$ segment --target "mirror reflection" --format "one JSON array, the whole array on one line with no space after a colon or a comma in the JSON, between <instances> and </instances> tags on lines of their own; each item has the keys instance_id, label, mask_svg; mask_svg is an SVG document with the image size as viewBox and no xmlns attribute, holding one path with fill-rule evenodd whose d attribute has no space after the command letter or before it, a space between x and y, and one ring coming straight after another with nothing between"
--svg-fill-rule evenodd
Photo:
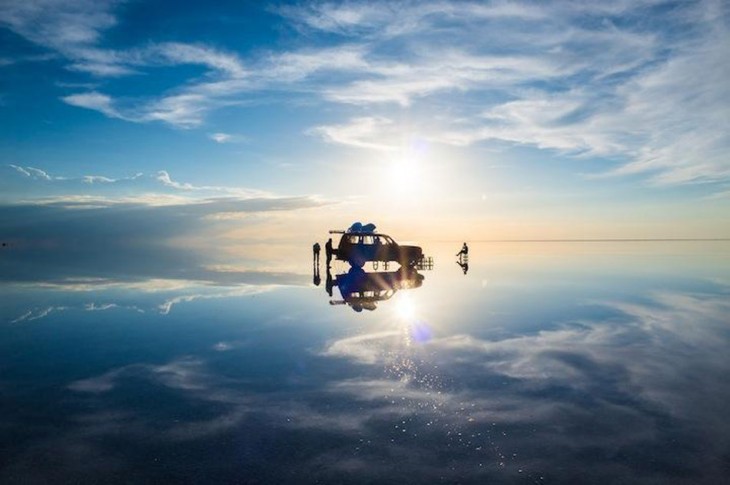
<instances>
[{"instance_id":1,"label":"mirror reflection","mask_svg":"<svg viewBox=\"0 0 730 485\"><path fill-rule=\"evenodd\" d=\"M333 288L339 289L340 299L330 299L330 305L348 305L356 312L376 310L378 303L389 299L399 290L418 288L423 284L424 276L418 271L433 269L433 259L425 257L420 246L398 244L390 235L377 232L374 223L363 224L355 221L347 230L331 230L330 235L340 235L336 247L331 236L325 244L326 260L326 280L325 289L328 295L333 298ZM313 284L318 287L321 281L319 256L321 247L317 241L313 246ZM350 266L348 270L332 274L332 260L345 263ZM392 264L399 265L398 270L388 271ZM374 271L365 271L366 263Z\"/></svg>"}]
</instances>

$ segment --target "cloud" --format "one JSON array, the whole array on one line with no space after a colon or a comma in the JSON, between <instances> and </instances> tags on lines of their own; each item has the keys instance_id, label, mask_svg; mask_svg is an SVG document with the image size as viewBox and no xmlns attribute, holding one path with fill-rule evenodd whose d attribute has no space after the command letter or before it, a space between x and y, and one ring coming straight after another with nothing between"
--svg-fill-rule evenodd
<instances>
[{"instance_id":1,"label":"cloud","mask_svg":"<svg viewBox=\"0 0 730 485\"><path fill-rule=\"evenodd\" d=\"M221 236L231 230L231 222L213 217L220 214L251 214L294 211L319 206L320 202L310 198L256 198L244 199L228 197L163 205L98 201L77 206L64 202L33 204L0 205L0 230L11 248L0 255L1 275L4 281L57 281L77 277L131 280L154 278L229 282L233 284L264 279L273 283L290 279L293 275L240 271L217 271L205 268L230 244ZM307 277L297 275L298 281L306 281ZM239 229L242 224L238 219L234 226ZM188 240L185 246L175 241Z\"/></svg>"},{"instance_id":2,"label":"cloud","mask_svg":"<svg viewBox=\"0 0 730 485\"><path fill-rule=\"evenodd\" d=\"M113 76L129 74L133 71L120 64L117 52L99 49L96 45L105 31L116 25L117 20L113 13L114 7L120 2L114 1L71 0L67 1L53 0L42 0L31 2L10 0L3 3L3 7L0 11L0 25L4 26L17 34L34 43L55 51L71 61L70 68L100 75L109 75Z\"/></svg>"},{"instance_id":3,"label":"cloud","mask_svg":"<svg viewBox=\"0 0 730 485\"><path fill-rule=\"evenodd\" d=\"M56 179L53 178L44 171L36 168L30 167L23 167L10 164L9 166L19 173L23 175L32 179L49 180Z\"/></svg>"},{"instance_id":4,"label":"cloud","mask_svg":"<svg viewBox=\"0 0 730 485\"><path fill-rule=\"evenodd\" d=\"M218 132L219 133L212 133L208 135L208 138L220 144L235 143L244 143L248 141L246 137L242 135Z\"/></svg>"},{"instance_id":5,"label":"cloud","mask_svg":"<svg viewBox=\"0 0 730 485\"><path fill-rule=\"evenodd\" d=\"M662 2L617 2L606 5L579 5L572 2L555 2L541 6L510 3L477 4L473 2L379 3L351 2L340 4L322 2L280 9L281 15L309 29L359 38L367 73L363 69L361 78L323 85L320 92L330 101L371 107L383 104L449 106L439 126L416 126L429 140L460 146L495 141L529 145L583 158L606 157L618 166L610 175L647 174L656 185L725 181L730 175L726 154L729 145L727 63L722 61L723 47L729 40L720 3L707 0L668 10ZM395 46L395 39L417 41L423 48L388 56L388 46ZM344 125L312 129L328 141L336 141ZM380 149L359 139L342 138L348 145ZM448 103L456 95L458 103Z\"/></svg>"},{"instance_id":6,"label":"cloud","mask_svg":"<svg viewBox=\"0 0 730 485\"><path fill-rule=\"evenodd\" d=\"M8 176L0 178L0 192L15 202L0 204L0 232L9 246L0 256L1 278L6 281L38 281L57 282L72 278L96 278L129 281L149 279L194 279L233 285L264 282L273 284L307 280L305 276L236 269L221 271L214 269L216 258L228 245L229 231L257 221L241 221L240 217L268 213L267 219L276 219L273 213L287 213L321 206L328 203L313 196L280 196L247 188L196 185L176 180L165 170L152 175L139 174L116 178L99 175L60 177L35 168L14 165L4 168ZM230 221L232 215L238 217L234 223Z\"/></svg>"},{"instance_id":7,"label":"cloud","mask_svg":"<svg viewBox=\"0 0 730 485\"><path fill-rule=\"evenodd\" d=\"M157 306L161 314L165 315L169 314L174 306L184 302L189 302L202 299L211 299L226 298L259 294L269 291L274 287L272 286L250 286L246 285L239 288L217 293L207 294L198 294L173 297Z\"/></svg>"},{"instance_id":8,"label":"cloud","mask_svg":"<svg viewBox=\"0 0 730 485\"><path fill-rule=\"evenodd\" d=\"M226 53L209 47L204 45L188 44L176 42L169 42L155 45L149 48L149 51L143 52L139 57L144 57L157 54L166 61L172 64L198 64L206 66L227 76L234 79L245 77L247 73L238 56L232 53Z\"/></svg>"},{"instance_id":9,"label":"cloud","mask_svg":"<svg viewBox=\"0 0 730 485\"><path fill-rule=\"evenodd\" d=\"M200 355L184 354L115 366L102 365L67 379L67 426L52 422L35 430L40 451L19 453L10 472L25 477L30 470L73 478L67 467L93 457L107 461L122 444L131 443L161 454L215 447L235 437L235 450L254 453L257 475L274 483L305 474L324 482L345 478L376 482L384 476L404 481L498 483L541 479L569 482L579 473L582 480L651 483L680 480L716 482L722 480L729 433L725 410L728 394L726 345L728 304L726 286L701 294L693 283L691 292L666 291L635 295L629 300L602 302L601 311L587 310L590 318L544 326L540 331L510 336L467 334L446 335L416 346L401 328L345 336L327 343L322 352L303 338L311 333L296 324L269 334L266 317L237 328L235 337L266 344L224 347L228 352L216 352L217 332L191 344ZM93 447L74 457L63 455L64 467L39 468L34 458L53 449L69 450L81 442ZM126 456L122 471L138 464L137 455ZM108 475L107 467L83 475L91 479ZM220 461L216 455L200 469L218 469ZM241 468L235 468L221 479L240 477ZM293 441L297 450L282 454ZM250 472L250 459L240 465Z\"/></svg>"},{"instance_id":10,"label":"cloud","mask_svg":"<svg viewBox=\"0 0 730 485\"><path fill-rule=\"evenodd\" d=\"M339 144L362 148L373 149L383 151L388 151L397 150L397 146L384 143L388 133L388 126L394 123L388 118L365 117L359 118L351 119L347 124L333 125L324 125L315 127L308 130L307 133L311 135L320 137L329 143Z\"/></svg>"},{"instance_id":11,"label":"cloud","mask_svg":"<svg viewBox=\"0 0 730 485\"><path fill-rule=\"evenodd\" d=\"M183 182L173 179L167 170L160 170L153 174L137 173L131 176L114 178L102 175L93 174L77 176L59 176L34 167L10 164L5 170L8 176L0 179L0 187L6 197L13 195L26 202L53 203L67 202L69 206L122 204L135 203L154 205L168 205L188 202L192 197L199 200L223 196L245 198L275 198L275 194L253 188L200 185Z\"/></svg>"},{"instance_id":12,"label":"cloud","mask_svg":"<svg viewBox=\"0 0 730 485\"><path fill-rule=\"evenodd\" d=\"M109 96L96 92L88 92L86 93L77 94L66 96L61 98L64 102L70 105L98 111L111 118L127 119L112 106L112 100Z\"/></svg>"},{"instance_id":13,"label":"cloud","mask_svg":"<svg viewBox=\"0 0 730 485\"><path fill-rule=\"evenodd\" d=\"M0 16L0 24L31 42L56 52L66 60L69 69L88 73L98 77L122 77L139 73L141 69L173 65L203 65L211 71L204 80L181 85L178 89L161 95L151 101L127 100L123 102L110 94L94 91L69 94L60 98L68 104L100 112L108 117L134 122L162 121L178 127L187 128L200 125L206 113L213 108L229 104L220 99L222 93L230 93L234 85L238 91L247 72L237 55L200 44L176 42L152 43L144 47L124 50L115 50L101 47L103 34L118 23L114 12L120 1L106 1L72 0L67 1L47 0L24 2L12 0L4 3Z\"/></svg>"},{"instance_id":14,"label":"cloud","mask_svg":"<svg viewBox=\"0 0 730 485\"><path fill-rule=\"evenodd\" d=\"M52 50L66 60L70 68L109 77L149 73L162 66L199 65L206 69L200 77L181 79L177 86L142 97L122 96L108 87L66 94L60 98L71 105L100 112L107 117L140 123L161 122L180 128L201 127L213 110L250 103L265 91L272 102L305 101L340 105L349 122L316 123L309 132L329 142L367 149L388 150L391 144L379 141L381 127L398 109L409 108L416 114L413 128L431 141L463 147L478 143L526 145L588 160L599 158L614 165L604 176L642 175L661 185L728 181L730 174L726 154L730 145L727 114L728 74L723 47L730 39L723 2L712 0L675 4L658 0L585 4L568 0L539 4L510 2L434 1L418 2L313 2L273 7L273 11L299 31L295 48L256 51L245 59L237 52L194 42L153 42L121 50L104 48L104 34L117 23L116 2L56 1L30 2L11 1L0 14L0 24L32 42ZM233 141L226 132L211 135L218 143ZM391 126L388 134L397 139L400 128Z\"/></svg>"},{"instance_id":15,"label":"cloud","mask_svg":"<svg viewBox=\"0 0 730 485\"><path fill-rule=\"evenodd\" d=\"M290 6L280 7L276 11L287 18L296 25L310 29L349 36L370 36L390 38L426 31L439 27L441 19L481 20L493 18L519 18L527 20L538 20L546 16L541 7L532 5L522 5L511 2L495 2L488 4L477 2L450 2L446 1L414 2L405 1L397 2L374 1L376 2L314 2L301 6Z\"/></svg>"},{"instance_id":16,"label":"cloud","mask_svg":"<svg viewBox=\"0 0 730 485\"><path fill-rule=\"evenodd\" d=\"M384 357L385 351L383 342L398 340L402 336L401 332L395 331L384 331L379 333L361 335L338 340L328 345L322 355L332 357L344 357L351 358L358 362L368 364L374 364Z\"/></svg>"},{"instance_id":17,"label":"cloud","mask_svg":"<svg viewBox=\"0 0 730 485\"><path fill-rule=\"evenodd\" d=\"M61 306L54 306L45 308L42 309L30 310L24 313L10 322L11 323L29 322L43 318L56 311L62 311L67 309L67 307Z\"/></svg>"},{"instance_id":18,"label":"cloud","mask_svg":"<svg viewBox=\"0 0 730 485\"><path fill-rule=\"evenodd\" d=\"M711 480L723 476L722 457L727 445L727 425L723 419L728 390L725 375L727 361L723 347L727 304L719 294L657 293L640 303L606 302L615 312L592 321L575 322L530 334L490 341L466 334L441 337L421 346L406 345L404 332L380 332L330 342L323 353L307 358L291 354L291 348L277 349L309 371L265 374L268 386L258 387L262 370L236 365L236 373L220 370L223 361L207 362L203 357L183 356L164 363L131 364L73 381L67 388L99 409L114 409L129 416L134 403L120 391L140 388L131 384L143 382L156 388L140 387L159 396L160 388L175 395L177 405L199 411L184 419L181 411L174 420L155 416L150 409L133 417L125 429L108 430L98 437L136 438L139 430L182 447L187 441L202 444L233 432L239 436L298 436L312 453L285 457L288 471L319 470L317 477L343 476L344 472L365 480L402 475L422 481L445 477L478 483L548 475L561 482L573 478L576 469L592 480L624 481L634 476L651 483L674 475ZM398 471L378 464L398 456ZM266 455L270 470L276 470L277 456ZM251 358L252 347L246 346L237 357ZM279 365L278 355L267 349L267 356ZM652 461L642 460L646 449L652 449ZM357 360L357 367L347 366L348 357ZM337 458L355 454L355 461ZM592 455L586 468L586 454Z\"/></svg>"}]
</instances>

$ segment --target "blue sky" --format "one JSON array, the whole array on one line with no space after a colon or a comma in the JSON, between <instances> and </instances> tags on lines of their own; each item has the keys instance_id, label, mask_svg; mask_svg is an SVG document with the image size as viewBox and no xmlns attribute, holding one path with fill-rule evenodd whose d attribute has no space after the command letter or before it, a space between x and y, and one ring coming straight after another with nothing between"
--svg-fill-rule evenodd
<instances>
[{"instance_id":1,"label":"blue sky","mask_svg":"<svg viewBox=\"0 0 730 485\"><path fill-rule=\"evenodd\" d=\"M283 238L295 220L302 235L362 219L417 237L435 236L433 227L445 228L457 238L730 237L730 60L728 56L730 7L724 1L508 2L214 2L188 2L5 0L0 7L0 198L4 206L4 233L17 234L17 205L59 209L68 217L90 206L107 218L130 206L159 218L161 205L176 208L198 232L247 238L243 225L254 222L257 232ZM221 220L234 221L235 225L221 230Z\"/></svg>"}]
</instances>

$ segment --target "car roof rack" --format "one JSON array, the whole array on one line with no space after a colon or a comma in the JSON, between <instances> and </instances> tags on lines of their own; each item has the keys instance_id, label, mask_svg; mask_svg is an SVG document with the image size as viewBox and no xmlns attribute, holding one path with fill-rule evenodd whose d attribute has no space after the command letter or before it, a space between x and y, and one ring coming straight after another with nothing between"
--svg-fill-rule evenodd
<instances>
[{"instance_id":1,"label":"car roof rack","mask_svg":"<svg viewBox=\"0 0 730 485\"><path fill-rule=\"evenodd\" d=\"M329 230L330 235L331 234L353 234L380 235L384 235L381 233L376 232L378 231L356 231L334 230Z\"/></svg>"}]
</instances>

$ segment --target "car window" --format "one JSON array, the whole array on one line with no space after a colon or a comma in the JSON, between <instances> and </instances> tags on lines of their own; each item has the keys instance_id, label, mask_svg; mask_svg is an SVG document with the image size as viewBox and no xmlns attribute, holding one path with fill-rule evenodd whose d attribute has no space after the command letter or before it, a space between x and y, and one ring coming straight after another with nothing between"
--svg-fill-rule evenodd
<instances>
[{"instance_id":1,"label":"car window","mask_svg":"<svg viewBox=\"0 0 730 485\"><path fill-rule=\"evenodd\" d=\"M363 239L363 243L367 245L371 245L375 243L374 238L373 236L364 236Z\"/></svg>"},{"instance_id":2,"label":"car window","mask_svg":"<svg viewBox=\"0 0 730 485\"><path fill-rule=\"evenodd\" d=\"M359 240L359 236L355 235L351 235L350 237L349 235L348 242L351 244L357 244Z\"/></svg>"}]
</instances>

